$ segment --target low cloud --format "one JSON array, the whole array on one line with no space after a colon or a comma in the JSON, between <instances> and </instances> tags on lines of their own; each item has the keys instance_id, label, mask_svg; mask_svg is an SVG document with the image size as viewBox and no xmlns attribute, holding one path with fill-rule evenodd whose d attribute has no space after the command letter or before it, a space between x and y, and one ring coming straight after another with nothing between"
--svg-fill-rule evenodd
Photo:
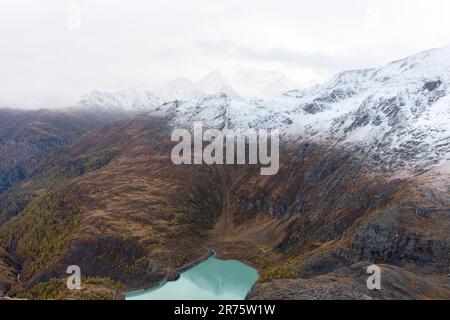
<instances>
[{"instance_id":1,"label":"low cloud","mask_svg":"<svg viewBox=\"0 0 450 320\"><path fill-rule=\"evenodd\" d=\"M220 55L229 58L249 60L253 61L256 60L273 62L283 64L290 64L310 68L325 69L328 71L338 71L346 67L350 67L355 64L355 60L340 56L336 56L319 53L311 53L291 50L286 48L276 47L268 49L256 49L246 46L240 45L232 41L223 41L219 42L205 41L197 41L197 47L209 54Z\"/></svg>"}]
</instances>

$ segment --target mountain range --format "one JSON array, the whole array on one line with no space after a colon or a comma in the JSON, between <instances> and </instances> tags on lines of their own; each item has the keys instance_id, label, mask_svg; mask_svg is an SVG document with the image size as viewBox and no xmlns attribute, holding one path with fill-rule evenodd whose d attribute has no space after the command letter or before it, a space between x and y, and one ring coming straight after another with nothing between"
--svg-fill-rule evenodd
<instances>
[{"instance_id":1,"label":"mountain range","mask_svg":"<svg viewBox=\"0 0 450 320\"><path fill-rule=\"evenodd\" d=\"M164 103L177 100L184 101L215 94L225 94L230 98L236 100L242 100L254 97L268 97L281 94L290 89L295 89L297 84L281 73L274 71L258 71L251 69L246 71L242 70L235 75L229 80L217 70L212 71L197 82L193 82L186 78L177 78L152 87L147 90L127 89L111 92L98 90L87 93L74 105L67 109L71 113L80 114L87 118L95 117L107 122L113 122L124 118L153 110Z\"/></svg>"},{"instance_id":2,"label":"mountain range","mask_svg":"<svg viewBox=\"0 0 450 320\"><path fill-rule=\"evenodd\" d=\"M4 167L8 174L15 163L28 163L21 175L5 184L0 201L0 290L12 297L38 299L120 298L123 292L151 286L164 279L176 279L182 267L213 249L217 250L220 258L240 260L256 268L261 277L248 295L247 299L448 299L450 295L448 271L450 246L450 47L423 52L377 68L342 72L327 82L309 88L289 90L269 98L249 98L216 71L194 85L187 79L178 79L155 91L94 92L87 95L72 109L32 112L6 110L7 119L32 119L16 121L12 134L7 121L0 121L0 153L10 156ZM277 129L281 132L280 170L276 176L261 176L258 165L219 165L175 166L171 160L171 131L176 128L192 129L193 121L202 121L207 128ZM264 86L259 73L237 74L233 81L252 83L256 91L292 85L287 80L274 74L268 78L276 80ZM66 290L64 281L66 266L76 263L83 271L85 289L77 293ZM366 287L366 268L375 263L382 269L382 290L372 291ZM54 119L61 116L67 137L56 142L48 138L56 126ZM14 144L34 152L12 152Z\"/></svg>"}]
</instances>

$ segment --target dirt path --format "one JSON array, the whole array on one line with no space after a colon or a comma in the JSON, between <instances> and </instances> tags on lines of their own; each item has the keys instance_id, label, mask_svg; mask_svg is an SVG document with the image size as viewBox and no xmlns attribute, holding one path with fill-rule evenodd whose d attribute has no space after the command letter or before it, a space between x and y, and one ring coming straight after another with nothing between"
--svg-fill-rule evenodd
<instances>
[{"instance_id":1,"label":"dirt path","mask_svg":"<svg viewBox=\"0 0 450 320\"><path fill-rule=\"evenodd\" d=\"M229 240L230 236L234 231L233 214L229 207L230 197L229 185L225 166L220 166L217 169L221 181L223 198L222 196L222 207L221 214L212 232L212 237L219 240Z\"/></svg>"}]
</instances>

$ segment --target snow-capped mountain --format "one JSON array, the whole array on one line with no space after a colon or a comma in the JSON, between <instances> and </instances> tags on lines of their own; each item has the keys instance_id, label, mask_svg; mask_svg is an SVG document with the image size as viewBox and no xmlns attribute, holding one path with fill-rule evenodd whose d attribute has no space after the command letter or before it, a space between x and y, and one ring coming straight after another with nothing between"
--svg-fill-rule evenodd
<instances>
[{"instance_id":1,"label":"snow-capped mountain","mask_svg":"<svg viewBox=\"0 0 450 320\"><path fill-rule=\"evenodd\" d=\"M415 174L449 161L450 155L450 47L428 51L391 63L380 68L342 72L326 83L302 90L292 90L278 97L269 99L254 99L247 102L234 100L225 95L214 95L198 98L182 103L170 103L158 108L157 113L165 115L174 126L190 128L193 122L203 120L206 126L221 128L225 126L238 129L253 128L280 129L285 138L319 141L354 149L359 154L391 171L407 168Z\"/></svg>"},{"instance_id":2,"label":"snow-capped mountain","mask_svg":"<svg viewBox=\"0 0 450 320\"><path fill-rule=\"evenodd\" d=\"M242 99L229 84L227 80L217 71L213 71L198 82L195 83L185 78L177 78L154 87L149 90L142 90L130 89L115 91L104 91L96 90L83 95L79 101L68 109L72 112L86 115L91 114L108 114L110 119L114 121L124 117L152 111L165 102L176 101L187 101L215 93L223 93L232 98L238 100Z\"/></svg>"},{"instance_id":3,"label":"snow-capped mountain","mask_svg":"<svg viewBox=\"0 0 450 320\"><path fill-rule=\"evenodd\" d=\"M138 114L148 112L155 109L161 104L161 100L150 91L146 91L131 89L126 89L112 92L95 90L83 95L80 100L74 105L65 109L69 113L80 117L86 120L95 120L101 123L110 123L127 118L127 117Z\"/></svg>"},{"instance_id":4,"label":"snow-capped mountain","mask_svg":"<svg viewBox=\"0 0 450 320\"><path fill-rule=\"evenodd\" d=\"M111 113L118 114L110 119L115 120L121 117L117 115L126 116L152 111L161 104L172 101L186 101L204 97L208 95L219 94L225 94L230 98L234 100L242 100L246 97L260 96L263 97L272 96L286 91L294 87L293 82L281 73L250 70L245 72L241 72L234 77L236 84L242 91L235 89L235 83L230 81L217 70L214 70L208 74L197 82L194 82L186 78L177 78L146 90L127 89L116 91L104 91L96 90L83 95L80 100L73 106L69 110L84 114L93 113Z\"/></svg>"},{"instance_id":5,"label":"snow-capped mountain","mask_svg":"<svg viewBox=\"0 0 450 320\"><path fill-rule=\"evenodd\" d=\"M235 90L228 80L217 70L214 70L204 77L199 81L196 84L201 90L205 95L210 95L220 93L225 93L229 97L233 99L239 100L243 98L235 91Z\"/></svg>"},{"instance_id":6,"label":"snow-capped mountain","mask_svg":"<svg viewBox=\"0 0 450 320\"><path fill-rule=\"evenodd\" d=\"M127 89L116 91L102 91L96 90L83 95L80 100L76 104L69 108L69 111L87 117L93 116L98 118L102 118L105 122L111 122L119 120L135 115L152 111L165 102L179 100L190 100L196 97L204 95L203 91L195 84L186 78L178 78L150 90Z\"/></svg>"},{"instance_id":7,"label":"snow-capped mountain","mask_svg":"<svg viewBox=\"0 0 450 320\"><path fill-rule=\"evenodd\" d=\"M231 82L238 92L245 97L270 97L279 95L289 90L297 88L296 83L281 72L273 71L260 71L251 69L249 70L242 70L240 71L232 77Z\"/></svg>"},{"instance_id":8,"label":"snow-capped mountain","mask_svg":"<svg viewBox=\"0 0 450 320\"><path fill-rule=\"evenodd\" d=\"M148 111L156 107L161 103L160 98L155 96L151 91L141 91L133 89L129 89L127 90L121 90L116 92L98 91L93 91L84 95L78 103L73 106L74 109L88 111L92 109L99 109L105 111L111 111L135 113L140 113Z\"/></svg>"}]
</instances>

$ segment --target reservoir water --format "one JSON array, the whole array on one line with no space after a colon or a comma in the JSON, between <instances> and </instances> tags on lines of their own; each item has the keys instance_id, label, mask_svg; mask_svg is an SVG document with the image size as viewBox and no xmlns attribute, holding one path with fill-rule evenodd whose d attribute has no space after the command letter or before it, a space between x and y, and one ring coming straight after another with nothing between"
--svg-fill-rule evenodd
<instances>
[{"instance_id":1,"label":"reservoir water","mask_svg":"<svg viewBox=\"0 0 450 320\"><path fill-rule=\"evenodd\" d=\"M210 258L189 270L182 273L178 280L171 282L166 282L159 286L146 291L131 293L126 295L127 300L243 300L258 278L258 273L255 269L235 260L222 260L214 258Z\"/></svg>"}]
</instances>

